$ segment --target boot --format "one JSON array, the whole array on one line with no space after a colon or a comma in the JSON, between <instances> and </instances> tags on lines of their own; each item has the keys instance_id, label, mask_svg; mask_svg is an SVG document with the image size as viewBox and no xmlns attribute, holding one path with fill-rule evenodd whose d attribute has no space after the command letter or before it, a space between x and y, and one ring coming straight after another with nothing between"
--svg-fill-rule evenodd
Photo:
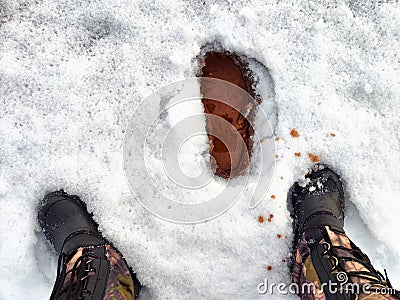
<instances>
[{"instance_id":1,"label":"boot","mask_svg":"<svg viewBox=\"0 0 400 300\"><path fill-rule=\"evenodd\" d=\"M358 299L361 289L354 292L347 290L346 283L362 282L370 284L369 292L390 288L392 292L393 299L400 299L398 292L393 289L388 278L384 276L373 267L368 257L353 243L345 236L344 225L344 212L345 202L343 186L338 175L326 166L320 164L313 167L307 175L305 180L302 184L296 183L292 186L288 196L291 215L293 219L294 235L293 247L294 251L292 269L296 266L296 257L301 256L303 267L308 258L307 266L312 265L312 272L316 273L317 282L321 284L323 292L328 300L341 300ZM331 242L330 235L345 237L349 242L348 248ZM350 268L348 262L356 263L360 268L354 270ZM337 288L333 294L329 289L328 283Z\"/></svg>"},{"instance_id":2,"label":"boot","mask_svg":"<svg viewBox=\"0 0 400 300\"><path fill-rule=\"evenodd\" d=\"M111 247L109 242L104 239L98 230L98 226L86 209L86 205L76 196L69 195L62 190L46 195L39 208L38 217L40 225L45 235L52 245L59 257L57 277L50 300L85 299L101 300L105 296L107 285L113 281L108 281L109 277L114 277L110 272L110 262L109 258L110 254L120 258L122 267L128 269L126 263L120 255L115 249ZM134 290L134 297L138 294L140 287L135 275L129 269L127 277L131 277L133 282L132 290Z\"/></svg>"}]
</instances>

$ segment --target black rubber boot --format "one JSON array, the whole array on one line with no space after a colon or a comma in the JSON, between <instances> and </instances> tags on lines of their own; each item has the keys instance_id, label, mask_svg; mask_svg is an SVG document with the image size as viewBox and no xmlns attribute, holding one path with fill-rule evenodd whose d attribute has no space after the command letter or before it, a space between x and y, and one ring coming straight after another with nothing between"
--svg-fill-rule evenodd
<instances>
[{"instance_id":1,"label":"black rubber boot","mask_svg":"<svg viewBox=\"0 0 400 300\"><path fill-rule=\"evenodd\" d=\"M382 274L374 269L369 259L355 244L351 242L351 249L332 245L327 232L326 227L338 234L344 234L344 213L345 203L343 186L339 176L333 171L324 165L318 164L313 167L306 176L305 181L301 183L295 183L290 190L288 195L290 212L293 219L294 234L293 249L293 253L295 253L301 238L305 236L310 252L312 263L319 278L322 283L331 283L335 286L344 286L345 283L350 282L350 277L356 277L369 280L375 287L384 288L392 288L389 280L381 275ZM338 300L357 299L358 294L345 292L332 294L329 290L329 286L325 286L323 290L328 300ZM361 272L345 272L343 265L347 261L353 261L361 264L369 271ZM293 254L293 262L295 259L295 254Z\"/></svg>"},{"instance_id":2,"label":"black rubber boot","mask_svg":"<svg viewBox=\"0 0 400 300\"><path fill-rule=\"evenodd\" d=\"M104 239L98 229L98 227L86 209L86 205L76 196L69 195L62 190L48 194L44 199L39 207L38 216L39 222L47 238L54 247L59 257L58 273L55 285L50 299L64 300L69 299L85 299L101 300L104 295L106 287L110 264L106 256L106 246L111 244ZM67 263L79 249L83 252L71 270L67 272ZM140 285L136 278L135 274L131 272L134 285L135 295L136 297L140 289ZM67 276L71 277L70 284L68 284Z\"/></svg>"},{"instance_id":3,"label":"black rubber boot","mask_svg":"<svg viewBox=\"0 0 400 300\"><path fill-rule=\"evenodd\" d=\"M321 232L321 228L328 226L334 231L344 234L344 193L342 184L339 176L330 169L322 165L317 165L307 174L305 182L301 184L295 183L289 192L290 209L294 224L295 239L294 240L296 249L300 238L305 232L307 241L312 242L318 242L324 237Z\"/></svg>"},{"instance_id":4,"label":"black rubber boot","mask_svg":"<svg viewBox=\"0 0 400 300\"><path fill-rule=\"evenodd\" d=\"M58 255L62 253L68 255L79 247L87 246L104 245L105 241L102 237L101 233L98 231L98 227L86 209L86 205L76 196L72 196L67 194L62 190L46 195L41 204L38 214L39 222L47 238L54 247Z\"/></svg>"}]
</instances>

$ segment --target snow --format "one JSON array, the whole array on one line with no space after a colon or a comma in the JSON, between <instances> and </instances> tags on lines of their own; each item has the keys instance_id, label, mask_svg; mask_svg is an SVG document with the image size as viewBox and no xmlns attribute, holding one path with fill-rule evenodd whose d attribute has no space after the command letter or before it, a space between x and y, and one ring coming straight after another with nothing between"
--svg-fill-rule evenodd
<instances>
[{"instance_id":1,"label":"snow","mask_svg":"<svg viewBox=\"0 0 400 300\"><path fill-rule=\"evenodd\" d=\"M400 174L399 116L400 112L399 56L400 40L400 4L369 1L243 1L220 0L208 1L84 1L68 0L21 1L1 0L0 5L0 217L2 223L0 234L0 299L46 299L50 294L56 271L56 256L44 239L36 220L37 204L46 192L61 188L81 196L95 216L105 236L116 245L136 271L145 288L142 299L192 298L197 299L258 298L257 285L267 279L271 282L290 282L287 265L281 261L289 256L292 236L291 223L286 206L286 192L311 164L307 153L315 154L341 174L345 185L348 204L346 228L350 237L369 254L377 269L386 268L394 286L400 288L400 225L398 221ZM248 208L248 193L221 217L195 225L174 224L156 217L141 206L131 195L123 170L123 148L125 131L134 110L143 99L164 85L194 76L198 69L196 59L202 46L208 43L247 56L252 69L260 79L257 89L264 100L263 105L276 136L280 138L276 143L277 160L272 184L262 203L252 210ZM194 168L190 151L196 152L202 143L201 138L183 147L180 162L186 172ZM258 223L258 216L275 215L270 222ZM298 138L291 137L289 131L294 128L301 134ZM258 167L254 160L249 179L254 180L253 169ZM197 195L192 201L203 201L205 195ZM260 117L255 124L260 131L263 123ZM148 161L157 167L157 159ZM198 168L203 158L194 162ZM267 69L273 81L271 86Z\"/></svg>"}]
</instances>

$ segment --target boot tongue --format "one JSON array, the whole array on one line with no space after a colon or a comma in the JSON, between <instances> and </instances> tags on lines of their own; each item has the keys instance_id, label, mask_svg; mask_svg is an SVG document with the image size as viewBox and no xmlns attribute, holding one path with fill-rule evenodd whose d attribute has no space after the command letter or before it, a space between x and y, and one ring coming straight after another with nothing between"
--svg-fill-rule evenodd
<instances>
[{"instance_id":1,"label":"boot tongue","mask_svg":"<svg viewBox=\"0 0 400 300\"><path fill-rule=\"evenodd\" d=\"M108 273L110 268L110 264L106 256L106 251L105 246L97 246L84 249L98 259L96 258L88 265L95 270L95 274L91 274L87 279L85 286L86 290L90 291L91 299L102 299L105 289L107 283Z\"/></svg>"}]
</instances>

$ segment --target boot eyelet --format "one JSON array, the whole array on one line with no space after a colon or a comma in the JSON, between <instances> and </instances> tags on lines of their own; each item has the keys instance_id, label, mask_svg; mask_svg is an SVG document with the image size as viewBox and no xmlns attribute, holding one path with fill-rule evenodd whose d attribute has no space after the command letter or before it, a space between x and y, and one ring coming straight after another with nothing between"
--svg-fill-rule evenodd
<instances>
[{"instance_id":1,"label":"boot eyelet","mask_svg":"<svg viewBox=\"0 0 400 300\"><path fill-rule=\"evenodd\" d=\"M339 261L337 257L333 256L328 257L331 259L333 259L334 262L330 271L332 272L333 271L336 269L337 269Z\"/></svg>"},{"instance_id":2,"label":"boot eyelet","mask_svg":"<svg viewBox=\"0 0 400 300\"><path fill-rule=\"evenodd\" d=\"M331 248L331 245L329 243L325 242L324 242L320 245L323 245L324 249L324 253L323 251L322 255L326 255Z\"/></svg>"}]
</instances>

